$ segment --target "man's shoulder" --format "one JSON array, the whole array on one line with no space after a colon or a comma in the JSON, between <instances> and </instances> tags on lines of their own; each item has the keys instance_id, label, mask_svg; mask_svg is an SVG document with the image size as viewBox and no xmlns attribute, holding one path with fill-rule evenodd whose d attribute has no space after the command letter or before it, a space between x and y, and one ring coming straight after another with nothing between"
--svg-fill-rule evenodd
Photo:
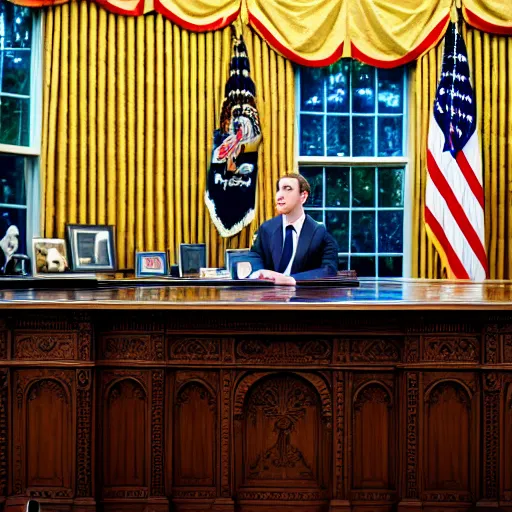
<instances>
[{"instance_id":1,"label":"man's shoulder","mask_svg":"<svg viewBox=\"0 0 512 512\"><path fill-rule=\"evenodd\" d=\"M282 217L283 216L279 215L277 216L272 218L262 223L259 229L265 231L273 230L277 228L278 226L282 225Z\"/></svg>"}]
</instances>

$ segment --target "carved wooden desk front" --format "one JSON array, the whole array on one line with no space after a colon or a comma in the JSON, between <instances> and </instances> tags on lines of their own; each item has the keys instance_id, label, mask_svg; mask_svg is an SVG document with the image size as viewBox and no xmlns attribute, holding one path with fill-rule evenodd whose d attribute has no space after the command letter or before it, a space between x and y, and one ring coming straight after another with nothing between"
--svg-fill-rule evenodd
<instances>
[{"instance_id":1,"label":"carved wooden desk front","mask_svg":"<svg viewBox=\"0 0 512 512\"><path fill-rule=\"evenodd\" d=\"M422 508L430 512L469 510L475 505L499 506L512 512L512 284L495 282L487 285L405 281L367 281L358 289L344 289L124 288L106 290L0 291L0 510L19 511L29 495L41 501L44 511L108 512L221 511L261 512L274 511L416 511Z\"/></svg>"}]
</instances>

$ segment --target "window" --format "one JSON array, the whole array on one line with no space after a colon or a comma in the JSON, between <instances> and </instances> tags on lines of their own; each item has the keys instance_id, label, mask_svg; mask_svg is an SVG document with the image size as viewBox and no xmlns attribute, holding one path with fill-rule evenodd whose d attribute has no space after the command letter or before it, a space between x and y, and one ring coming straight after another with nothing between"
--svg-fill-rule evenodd
<instances>
[{"instance_id":1,"label":"window","mask_svg":"<svg viewBox=\"0 0 512 512\"><path fill-rule=\"evenodd\" d=\"M298 81L299 89L299 171L309 180L312 190L305 209L315 220L323 222L338 242L340 269L353 269L361 276L389 277L407 275L404 259L404 218L407 158L406 153L406 78L404 68L378 69L346 58L327 68L300 68Z\"/></svg>"},{"instance_id":2,"label":"window","mask_svg":"<svg viewBox=\"0 0 512 512\"><path fill-rule=\"evenodd\" d=\"M15 5L5 0L0 0L0 239L12 223L20 229L20 247L17 251L27 253L27 240L38 231L38 157L40 150L40 119L41 53L40 21L38 11Z\"/></svg>"}]
</instances>

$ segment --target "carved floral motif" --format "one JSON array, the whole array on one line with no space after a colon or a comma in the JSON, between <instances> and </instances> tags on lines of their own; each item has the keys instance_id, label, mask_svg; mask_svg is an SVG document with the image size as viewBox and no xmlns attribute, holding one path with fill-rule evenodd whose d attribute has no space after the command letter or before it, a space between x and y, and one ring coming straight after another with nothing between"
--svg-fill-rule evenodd
<instances>
[{"instance_id":1,"label":"carved floral motif","mask_svg":"<svg viewBox=\"0 0 512 512\"><path fill-rule=\"evenodd\" d=\"M8 334L6 330L0 330L0 359L7 359L7 336Z\"/></svg>"},{"instance_id":2,"label":"carved floral motif","mask_svg":"<svg viewBox=\"0 0 512 512\"><path fill-rule=\"evenodd\" d=\"M478 338L473 336L424 336L424 350L423 359L427 361L442 361L465 362L479 362L480 358L480 346Z\"/></svg>"},{"instance_id":3,"label":"carved floral motif","mask_svg":"<svg viewBox=\"0 0 512 512\"><path fill-rule=\"evenodd\" d=\"M220 347L221 339L197 338L188 337L184 338L173 339L170 344L171 359L176 360L191 360L216 361L220 359Z\"/></svg>"},{"instance_id":4,"label":"carved floral motif","mask_svg":"<svg viewBox=\"0 0 512 512\"><path fill-rule=\"evenodd\" d=\"M105 335L101 337L101 350L102 358L110 360L151 360L151 352L150 335Z\"/></svg>"},{"instance_id":5,"label":"carved floral motif","mask_svg":"<svg viewBox=\"0 0 512 512\"><path fill-rule=\"evenodd\" d=\"M395 498L395 494L391 492L381 491L382 492L376 491L352 491L351 494L351 499L354 501L393 501Z\"/></svg>"},{"instance_id":6,"label":"carved floral motif","mask_svg":"<svg viewBox=\"0 0 512 512\"><path fill-rule=\"evenodd\" d=\"M294 492L278 491L245 491L243 490L238 492L237 496L238 500L268 500L291 501L306 501L325 500L328 496L326 491L298 491Z\"/></svg>"},{"instance_id":7,"label":"carved floral motif","mask_svg":"<svg viewBox=\"0 0 512 512\"><path fill-rule=\"evenodd\" d=\"M351 352L351 360L357 362L376 362L380 363L385 362L396 362L400 361L400 353L398 341L385 338L370 338L368 339L354 339L350 340Z\"/></svg>"},{"instance_id":8,"label":"carved floral motif","mask_svg":"<svg viewBox=\"0 0 512 512\"><path fill-rule=\"evenodd\" d=\"M356 399L354 403L354 408L356 411L361 409L365 403L369 402L374 403L380 403L385 404L388 408L392 406L392 401L390 396L386 389L384 389L381 385L376 383L372 383L361 390L357 394Z\"/></svg>"},{"instance_id":9,"label":"carved floral motif","mask_svg":"<svg viewBox=\"0 0 512 512\"><path fill-rule=\"evenodd\" d=\"M310 463L298 448L292 444L291 433L295 430L297 422L304 417L307 409L318 405L318 398L314 390L298 379L287 376L279 376L260 383L251 394L247 409L247 417L255 424L258 411L261 410L265 416L274 420L274 430L277 434L277 439L274 445L270 446L264 453L259 455L250 465L250 478L266 478L269 466L277 468L298 468L301 478L308 479L313 479L313 474Z\"/></svg>"},{"instance_id":10,"label":"carved floral motif","mask_svg":"<svg viewBox=\"0 0 512 512\"><path fill-rule=\"evenodd\" d=\"M111 488L105 487L102 494L104 498L116 498L120 499L137 498L148 498L149 493L147 488L139 488L123 489Z\"/></svg>"},{"instance_id":11,"label":"carved floral motif","mask_svg":"<svg viewBox=\"0 0 512 512\"><path fill-rule=\"evenodd\" d=\"M174 489L172 495L173 499L209 499L217 497L217 492L214 490L178 490Z\"/></svg>"},{"instance_id":12,"label":"carved floral motif","mask_svg":"<svg viewBox=\"0 0 512 512\"><path fill-rule=\"evenodd\" d=\"M484 382L484 453L485 476L484 498L490 500L496 500L498 497L498 475L499 453L499 413L501 382L500 376L495 373L486 373L483 378Z\"/></svg>"},{"instance_id":13,"label":"carved floral motif","mask_svg":"<svg viewBox=\"0 0 512 512\"><path fill-rule=\"evenodd\" d=\"M50 334L16 334L14 343L15 349L15 359L55 360L73 360L77 358L76 347L76 335L71 333L54 333Z\"/></svg>"},{"instance_id":14,"label":"carved floral motif","mask_svg":"<svg viewBox=\"0 0 512 512\"><path fill-rule=\"evenodd\" d=\"M507 334L503 336L504 348L504 361L509 363L512 362L512 334Z\"/></svg>"},{"instance_id":15,"label":"carved floral motif","mask_svg":"<svg viewBox=\"0 0 512 512\"><path fill-rule=\"evenodd\" d=\"M418 381L418 373L412 372L406 373L407 387L407 427L406 450L406 496L410 499L416 499L418 496L417 473L418 464L417 455L418 425L418 400L419 396Z\"/></svg>"},{"instance_id":16,"label":"carved floral motif","mask_svg":"<svg viewBox=\"0 0 512 512\"><path fill-rule=\"evenodd\" d=\"M91 451L92 439L91 435L92 429L92 394L91 390L92 384L92 377L91 370L85 369L81 369L77 371L77 497L88 497L92 496L92 480Z\"/></svg>"},{"instance_id":17,"label":"carved floral motif","mask_svg":"<svg viewBox=\"0 0 512 512\"><path fill-rule=\"evenodd\" d=\"M235 354L237 360L241 362L262 363L311 363L330 362L332 354L332 341L323 339L303 340L285 340L243 339L236 342Z\"/></svg>"},{"instance_id":18,"label":"carved floral motif","mask_svg":"<svg viewBox=\"0 0 512 512\"><path fill-rule=\"evenodd\" d=\"M152 456L151 477L151 496L165 496L163 475L164 469L163 424L164 394L164 374L163 370L152 370L152 391L151 442L152 446L151 451Z\"/></svg>"},{"instance_id":19,"label":"carved floral motif","mask_svg":"<svg viewBox=\"0 0 512 512\"><path fill-rule=\"evenodd\" d=\"M180 407L185 404L189 404L192 396L194 395L198 396L202 400L206 400L208 404L210 410L215 413L216 409L216 400L215 398L206 387L196 382L192 382L181 387L177 396L175 403L176 407Z\"/></svg>"},{"instance_id":20,"label":"carved floral motif","mask_svg":"<svg viewBox=\"0 0 512 512\"><path fill-rule=\"evenodd\" d=\"M343 478L344 451L343 447L344 439L344 420L345 398L344 386L345 385L343 372L336 372L336 425L335 444L336 448L335 457L336 483L336 491L338 499L344 495Z\"/></svg>"},{"instance_id":21,"label":"carved floral motif","mask_svg":"<svg viewBox=\"0 0 512 512\"><path fill-rule=\"evenodd\" d=\"M419 354L419 336L407 336L405 339L405 362L410 363L418 362Z\"/></svg>"},{"instance_id":22,"label":"carved floral motif","mask_svg":"<svg viewBox=\"0 0 512 512\"><path fill-rule=\"evenodd\" d=\"M230 482L229 480L230 468L229 464L230 458L230 405L231 401L230 398L233 379L233 372L229 370L224 370L222 373L222 401L221 424L221 493L222 497L227 498L231 496Z\"/></svg>"},{"instance_id":23,"label":"carved floral motif","mask_svg":"<svg viewBox=\"0 0 512 512\"><path fill-rule=\"evenodd\" d=\"M433 491L431 492L423 492L422 497L423 501L446 502L460 502L469 503L473 501L471 494L467 492L439 492Z\"/></svg>"}]
</instances>

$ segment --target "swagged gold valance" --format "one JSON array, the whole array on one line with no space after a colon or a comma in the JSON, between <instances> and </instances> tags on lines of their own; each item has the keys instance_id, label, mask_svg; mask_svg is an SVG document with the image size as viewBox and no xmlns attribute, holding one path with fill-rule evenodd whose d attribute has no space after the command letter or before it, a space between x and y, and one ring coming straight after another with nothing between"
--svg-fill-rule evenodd
<instances>
[{"instance_id":1,"label":"swagged gold valance","mask_svg":"<svg viewBox=\"0 0 512 512\"><path fill-rule=\"evenodd\" d=\"M455 1L461 4L465 20L471 25L483 31L504 35L512 35L512 0L260 0L95 0L107 9L118 14L137 16L152 11L157 11L185 29L195 32L218 30L230 24L241 15L243 20L251 26L276 50L295 63L311 66L323 66L331 64L341 57L352 57L369 64L381 67L394 67L411 61L436 44L444 34L450 17L450 10ZM18 4L33 7L61 4L70 0L14 0Z\"/></svg>"}]
</instances>

